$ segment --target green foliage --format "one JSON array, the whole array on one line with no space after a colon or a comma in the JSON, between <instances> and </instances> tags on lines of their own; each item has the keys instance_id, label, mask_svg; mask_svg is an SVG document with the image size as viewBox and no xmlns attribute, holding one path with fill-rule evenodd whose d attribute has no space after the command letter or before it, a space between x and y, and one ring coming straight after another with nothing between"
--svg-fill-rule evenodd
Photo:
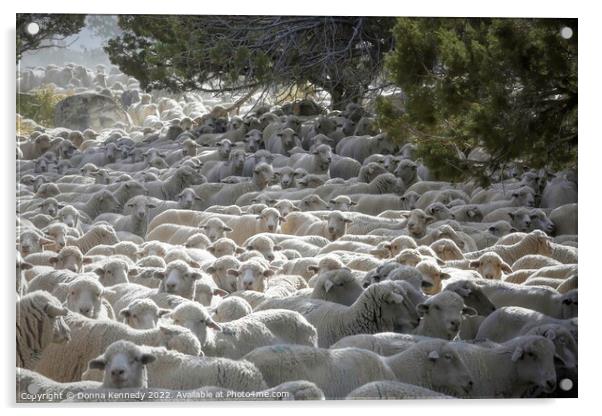
<instances>
[{"instance_id":1,"label":"green foliage","mask_svg":"<svg viewBox=\"0 0 602 416\"><path fill-rule=\"evenodd\" d=\"M118 65L122 71L138 79L144 89L232 91L265 88L286 88L310 83L331 93L334 107L340 108L350 101L359 101L382 70L385 53L392 49L391 31L396 19L375 17L257 16L134 16L124 15L119 17L119 24L123 32L120 36L110 40L106 49L112 62Z\"/></svg>"},{"instance_id":2,"label":"green foliage","mask_svg":"<svg viewBox=\"0 0 602 416\"><path fill-rule=\"evenodd\" d=\"M495 19L473 18L399 18L393 31L395 50L386 57L387 75L405 92L405 112L402 116L389 114L385 104L379 107L379 123L394 137L417 143L418 152L433 171L448 178L484 175L508 161L519 160L533 167L559 168L576 163L577 137L577 21L573 19ZM458 155L458 150L465 154L477 145L484 147L491 156L489 164L471 163ZM574 31L571 39L564 39L559 33L566 25Z\"/></svg>"},{"instance_id":3,"label":"green foliage","mask_svg":"<svg viewBox=\"0 0 602 416\"><path fill-rule=\"evenodd\" d=\"M53 88L49 87L50 88L39 89L29 93L17 93L17 113L26 118L32 119L39 124L48 127L54 127L54 112L56 104L67 96L64 94L57 94Z\"/></svg>"},{"instance_id":4,"label":"green foliage","mask_svg":"<svg viewBox=\"0 0 602 416\"><path fill-rule=\"evenodd\" d=\"M29 51L55 46L55 42L63 40L67 37L78 33L83 28L86 15L68 14L41 14L29 13L27 14L17 14L16 19L17 34L16 39L16 59L18 63L21 58L23 53ZM40 31L36 34L29 34L26 30L27 25L32 22L37 23Z\"/></svg>"}]
</instances>

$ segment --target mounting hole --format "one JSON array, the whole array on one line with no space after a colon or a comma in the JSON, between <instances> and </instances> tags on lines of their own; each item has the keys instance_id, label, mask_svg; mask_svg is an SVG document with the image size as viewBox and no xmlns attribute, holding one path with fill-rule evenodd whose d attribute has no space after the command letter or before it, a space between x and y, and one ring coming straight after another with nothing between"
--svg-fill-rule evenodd
<instances>
[{"instance_id":1,"label":"mounting hole","mask_svg":"<svg viewBox=\"0 0 602 416\"><path fill-rule=\"evenodd\" d=\"M568 391L572 389L573 388L573 384L572 380L568 379L569 378L565 378L560 381L559 386L563 391Z\"/></svg>"},{"instance_id":2,"label":"mounting hole","mask_svg":"<svg viewBox=\"0 0 602 416\"><path fill-rule=\"evenodd\" d=\"M573 30L569 27L563 27L560 32L561 37L565 39L570 39L573 35Z\"/></svg>"},{"instance_id":3,"label":"mounting hole","mask_svg":"<svg viewBox=\"0 0 602 416\"><path fill-rule=\"evenodd\" d=\"M39 33L40 29L39 25L35 22L31 22L27 24L26 28L26 32L30 35L35 35Z\"/></svg>"}]
</instances>

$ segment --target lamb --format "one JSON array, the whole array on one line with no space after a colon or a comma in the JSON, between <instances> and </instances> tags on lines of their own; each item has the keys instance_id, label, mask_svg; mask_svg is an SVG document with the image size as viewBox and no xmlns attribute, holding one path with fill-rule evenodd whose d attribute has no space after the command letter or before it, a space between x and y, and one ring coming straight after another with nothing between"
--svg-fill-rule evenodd
<instances>
[{"instance_id":1,"label":"lamb","mask_svg":"<svg viewBox=\"0 0 602 416\"><path fill-rule=\"evenodd\" d=\"M439 258L444 261L455 260L460 260L464 259L464 255L461 250L456 243L452 240L443 238L433 242L430 246Z\"/></svg>"},{"instance_id":2,"label":"lamb","mask_svg":"<svg viewBox=\"0 0 602 416\"><path fill-rule=\"evenodd\" d=\"M196 357L169 350L162 347L142 347L135 345L127 344L131 349L142 350L156 359L146 364L147 383L150 388L156 388L176 390L188 390L206 386L213 386L238 391L255 391L262 390L267 388L260 372L255 366L245 360L236 361L224 358L207 357ZM103 366L106 375L107 368L101 364L105 356L99 355L99 365L93 364L85 375L85 379L99 379L103 377L98 370ZM135 384L140 384L141 379L137 379Z\"/></svg>"},{"instance_id":3,"label":"lamb","mask_svg":"<svg viewBox=\"0 0 602 416\"><path fill-rule=\"evenodd\" d=\"M357 177L362 166L358 161L352 158L348 157L343 157L337 154L333 156L329 169L329 173L332 178L341 178L345 180Z\"/></svg>"},{"instance_id":4,"label":"lamb","mask_svg":"<svg viewBox=\"0 0 602 416\"><path fill-rule=\"evenodd\" d=\"M273 154L279 154L289 156L290 154L290 150L297 146L301 147L301 141L296 131L291 128L284 128L271 136L266 136L266 132L264 129L264 137L266 150L270 151Z\"/></svg>"},{"instance_id":5,"label":"lamb","mask_svg":"<svg viewBox=\"0 0 602 416\"><path fill-rule=\"evenodd\" d=\"M86 266L86 270L93 271L98 277L99 282L106 287L115 286L113 285L129 282L129 277L135 275L138 271L130 262L117 256L114 256L93 264Z\"/></svg>"},{"instance_id":6,"label":"lamb","mask_svg":"<svg viewBox=\"0 0 602 416\"><path fill-rule=\"evenodd\" d=\"M419 324L414 333L419 335L445 339L450 340L456 337L460 329L461 319L463 315L471 316L477 314L477 311L470 307L465 305L462 297L454 292L448 291L443 291L431 297L421 304L417 305L417 310L421 318Z\"/></svg>"},{"instance_id":7,"label":"lamb","mask_svg":"<svg viewBox=\"0 0 602 416\"><path fill-rule=\"evenodd\" d=\"M74 208L85 214L90 218L95 218L99 215L106 212L116 212L121 209L121 204L110 191L104 190L93 194L87 202L77 202L73 203Z\"/></svg>"},{"instance_id":8,"label":"lamb","mask_svg":"<svg viewBox=\"0 0 602 416\"><path fill-rule=\"evenodd\" d=\"M408 289L403 282L393 281L388 281L370 285L350 307L318 299L291 298L277 299L267 299L253 310L257 311L278 308L295 310L299 312L317 329L319 346L327 347L344 336L360 333L373 333L396 329L406 331L413 329L418 324L418 316L413 302L411 302L407 294Z\"/></svg>"},{"instance_id":9,"label":"lamb","mask_svg":"<svg viewBox=\"0 0 602 416\"><path fill-rule=\"evenodd\" d=\"M572 334L574 339L577 340L577 318L565 319L557 319L546 315L542 313L521 307L513 306L505 306L498 309L487 317L480 325L476 339L487 339L496 342L504 342L525 334L534 328L551 324L559 325L567 330Z\"/></svg>"},{"instance_id":10,"label":"lamb","mask_svg":"<svg viewBox=\"0 0 602 416\"><path fill-rule=\"evenodd\" d=\"M218 323L234 321L239 319L252 313L252 307L247 301L240 297L227 297L220 302L214 309L212 315L213 320Z\"/></svg>"},{"instance_id":11,"label":"lamb","mask_svg":"<svg viewBox=\"0 0 602 416\"><path fill-rule=\"evenodd\" d=\"M47 292L41 291L33 291L17 300L16 306L17 315L16 330L17 339L16 348L16 366L22 368L33 369L42 353L53 343L60 347L71 339L71 334L62 317L68 313L67 309L62 306L58 300Z\"/></svg>"},{"instance_id":12,"label":"lamb","mask_svg":"<svg viewBox=\"0 0 602 416\"><path fill-rule=\"evenodd\" d=\"M482 290L496 307L507 306L519 306L538 311L555 318L565 319L577 316L577 289L564 294L560 294L556 291L547 287L527 286L504 282L492 281L487 284L482 285Z\"/></svg>"},{"instance_id":13,"label":"lamb","mask_svg":"<svg viewBox=\"0 0 602 416\"><path fill-rule=\"evenodd\" d=\"M154 181L146 183L146 187L148 191L147 195L164 200L175 200L176 196L186 188L192 185L202 184L204 179L198 173L195 169L186 166L182 166L175 171L166 181Z\"/></svg>"},{"instance_id":14,"label":"lamb","mask_svg":"<svg viewBox=\"0 0 602 416\"><path fill-rule=\"evenodd\" d=\"M200 342L205 355L239 359L255 348L267 345L286 344L290 343L295 344L313 346L317 346L317 336L316 329L298 312L282 310L272 310L253 313L234 321L219 324L212 320L209 314L202 306L190 302L179 305L168 315L176 324L189 329L196 335Z\"/></svg>"},{"instance_id":15,"label":"lamb","mask_svg":"<svg viewBox=\"0 0 602 416\"><path fill-rule=\"evenodd\" d=\"M130 303L127 307L120 310L118 316L122 318L124 323L135 329L149 329L157 327L160 318L171 311L169 309L159 308L153 300L149 299L136 299Z\"/></svg>"},{"instance_id":16,"label":"lamb","mask_svg":"<svg viewBox=\"0 0 602 416\"><path fill-rule=\"evenodd\" d=\"M177 260L168 264L164 272L155 273L156 278L162 279L158 289L158 293L162 293L162 292L180 296L187 299L195 299L195 281L202 277L201 273L194 270L188 264L181 260Z\"/></svg>"},{"instance_id":17,"label":"lamb","mask_svg":"<svg viewBox=\"0 0 602 416\"><path fill-rule=\"evenodd\" d=\"M269 262L276 260L276 255L275 251L280 251L283 249L274 243L271 239L266 236L259 234L260 235L253 236L246 240L243 245L248 251L256 250L260 252L266 260L271 261Z\"/></svg>"},{"instance_id":18,"label":"lamb","mask_svg":"<svg viewBox=\"0 0 602 416\"><path fill-rule=\"evenodd\" d=\"M554 344L549 340L541 336L521 336L494 347L490 348L462 342L449 343L451 347L456 351L468 368L473 380L473 386L469 397L478 398L524 397L527 392L535 386L542 388L548 394L556 389L556 373L554 367Z\"/></svg>"},{"instance_id":19,"label":"lamb","mask_svg":"<svg viewBox=\"0 0 602 416\"><path fill-rule=\"evenodd\" d=\"M494 305L485 294L480 286L476 284L474 280L470 279L453 279L446 284L443 291L451 291L461 296L467 306L472 308L477 312L479 316L487 316L492 313L496 309Z\"/></svg>"},{"instance_id":20,"label":"lamb","mask_svg":"<svg viewBox=\"0 0 602 416\"><path fill-rule=\"evenodd\" d=\"M238 270L241 264L236 258L231 255L225 255L217 258L211 265L206 268L206 272L211 274L218 287L227 292L233 292L237 290L237 280L236 276L227 272L230 270Z\"/></svg>"},{"instance_id":21,"label":"lamb","mask_svg":"<svg viewBox=\"0 0 602 416\"><path fill-rule=\"evenodd\" d=\"M40 360L34 370L43 375L59 382L68 382L80 380L90 360L94 359L104 352L109 345L118 340L127 340L139 345L162 346L192 355L198 355L201 351L200 344L194 335L187 329L174 326L165 326L144 330L137 330L119 322L108 320L91 320L80 315L75 315L70 313L64 318L71 331L72 341L64 345L53 345L42 353Z\"/></svg>"},{"instance_id":22,"label":"lamb","mask_svg":"<svg viewBox=\"0 0 602 416\"><path fill-rule=\"evenodd\" d=\"M230 176L242 176L245 159L245 151L242 149L236 149L231 151L227 162L217 161L213 161L207 162L200 172L206 176L208 182L219 182L223 179Z\"/></svg>"}]
</instances>

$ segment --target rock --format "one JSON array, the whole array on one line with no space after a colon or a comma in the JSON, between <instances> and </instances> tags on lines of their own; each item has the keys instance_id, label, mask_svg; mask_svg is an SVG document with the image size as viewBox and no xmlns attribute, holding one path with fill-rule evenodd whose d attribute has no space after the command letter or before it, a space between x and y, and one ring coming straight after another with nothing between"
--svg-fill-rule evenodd
<instances>
[{"instance_id":1,"label":"rock","mask_svg":"<svg viewBox=\"0 0 602 416\"><path fill-rule=\"evenodd\" d=\"M88 128L96 130L113 127L116 123L120 122L128 125L132 124L131 120L125 111L111 98L107 96L95 93L82 93L67 97L58 103L55 108L55 126L65 127L70 129L83 131Z\"/></svg>"}]
</instances>

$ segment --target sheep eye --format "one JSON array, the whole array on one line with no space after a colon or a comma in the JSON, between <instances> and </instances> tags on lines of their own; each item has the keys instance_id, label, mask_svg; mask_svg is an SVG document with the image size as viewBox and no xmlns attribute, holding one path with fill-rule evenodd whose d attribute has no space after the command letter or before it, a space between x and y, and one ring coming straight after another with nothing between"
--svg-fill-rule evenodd
<instances>
[{"instance_id":1,"label":"sheep eye","mask_svg":"<svg viewBox=\"0 0 602 416\"><path fill-rule=\"evenodd\" d=\"M134 314L130 316L134 319L137 319L137 315L135 314Z\"/></svg>"}]
</instances>

